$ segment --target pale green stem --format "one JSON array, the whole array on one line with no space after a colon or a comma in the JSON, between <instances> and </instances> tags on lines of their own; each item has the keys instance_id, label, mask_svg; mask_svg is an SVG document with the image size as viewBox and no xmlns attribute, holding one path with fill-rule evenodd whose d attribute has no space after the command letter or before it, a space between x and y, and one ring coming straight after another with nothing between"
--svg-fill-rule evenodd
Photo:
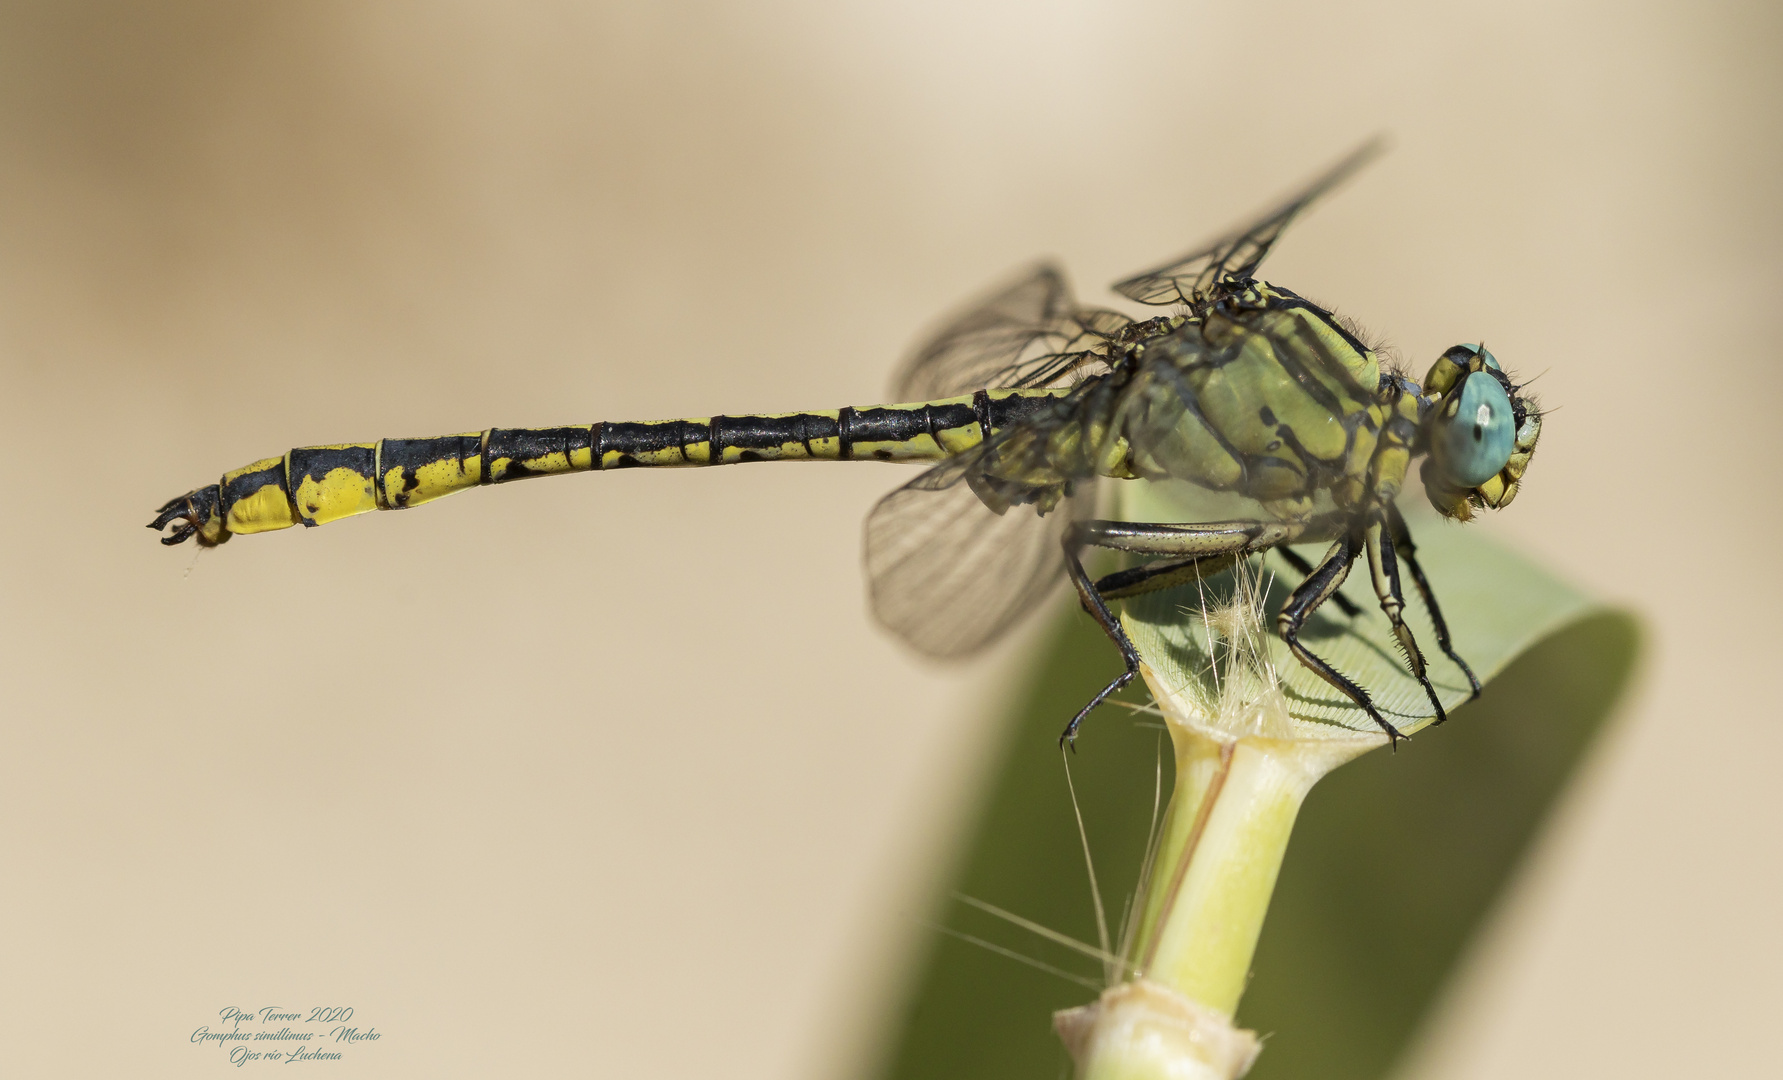
<instances>
[{"instance_id":1,"label":"pale green stem","mask_svg":"<svg viewBox=\"0 0 1783 1080\"><path fill-rule=\"evenodd\" d=\"M1096 1004L1059 1014L1055 1021L1086 1080L1135 1080L1201 1078L1227 1080L1244 1075L1259 1048L1255 1035L1232 1024L1297 812L1311 786L1331 769L1382 743L1381 737L1344 732L1309 734L1286 721L1259 725L1269 734L1233 735L1217 717L1210 724L1160 686L1148 668L1141 669L1168 719L1176 756L1176 782L1154 865L1148 879L1132 956L1143 977L1108 990ZM1253 708L1236 730L1259 729Z\"/></svg>"}]
</instances>

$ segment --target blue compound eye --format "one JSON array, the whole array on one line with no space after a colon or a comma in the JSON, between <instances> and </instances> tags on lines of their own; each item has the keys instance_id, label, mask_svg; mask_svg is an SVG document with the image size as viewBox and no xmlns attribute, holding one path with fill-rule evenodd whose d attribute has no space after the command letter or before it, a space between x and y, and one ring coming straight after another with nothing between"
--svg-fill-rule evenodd
<instances>
[{"instance_id":1,"label":"blue compound eye","mask_svg":"<svg viewBox=\"0 0 1783 1080\"><path fill-rule=\"evenodd\" d=\"M1508 395L1496 378L1482 371L1470 375L1460 387L1453 410L1444 406L1431 448L1432 454L1460 487L1470 488L1483 484L1504 468L1512 452L1515 436L1513 412Z\"/></svg>"}]
</instances>

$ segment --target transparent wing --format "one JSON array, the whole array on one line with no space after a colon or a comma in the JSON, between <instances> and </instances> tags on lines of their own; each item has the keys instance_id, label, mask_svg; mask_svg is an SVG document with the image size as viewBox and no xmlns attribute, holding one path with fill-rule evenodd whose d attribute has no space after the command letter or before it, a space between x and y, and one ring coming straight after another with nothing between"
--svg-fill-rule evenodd
<instances>
[{"instance_id":1,"label":"transparent wing","mask_svg":"<svg viewBox=\"0 0 1783 1080\"><path fill-rule=\"evenodd\" d=\"M992 642L1045 597L1062 573L1062 540L1079 511L1091 505L1092 474L1079 432L1095 426L1079 422L1093 402L1083 395L1061 401L1057 410L1008 431L974 451L941 463L881 499L865 523L865 564L874 611L880 621L921 652L943 658L969 655Z\"/></svg>"},{"instance_id":2,"label":"transparent wing","mask_svg":"<svg viewBox=\"0 0 1783 1080\"><path fill-rule=\"evenodd\" d=\"M998 516L964 483L934 488L920 487L920 479L883 497L866 522L866 566L874 612L880 621L919 651L940 658L963 657L988 645L1044 599L1062 575L1062 541L1072 516L1063 505L1042 516L1031 506L1016 506Z\"/></svg>"},{"instance_id":3,"label":"transparent wing","mask_svg":"<svg viewBox=\"0 0 1783 1080\"><path fill-rule=\"evenodd\" d=\"M1161 305L1179 303L1198 309L1216 284L1228 277L1244 279L1253 275L1280 234L1301 210L1382 153L1386 147L1385 139L1378 136L1360 146L1276 209L1242 229L1224 236L1165 265L1113 285L1114 290L1141 303Z\"/></svg>"},{"instance_id":4,"label":"transparent wing","mask_svg":"<svg viewBox=\"0 0 1783 1080\"><path fill-rule=\"evenodd\" d=\"M951 397L979 389L1063 385L1100 365L1097 350L1131 320L1118 312L1078 307L1060 270L1043 262L1032 267L1006 285L954 316L910 357L893 382L893 394L900 400L912 401Z\"/></svg>"}]
</instances>

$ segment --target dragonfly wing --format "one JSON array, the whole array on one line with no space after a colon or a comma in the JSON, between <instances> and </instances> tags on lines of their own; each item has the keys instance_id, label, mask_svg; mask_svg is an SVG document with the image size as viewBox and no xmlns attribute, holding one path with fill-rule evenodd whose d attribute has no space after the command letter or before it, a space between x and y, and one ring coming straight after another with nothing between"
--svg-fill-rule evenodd
<instances>
[{"instance_id":1,"label":"dragonfly wing","mask_svg":"<svg viewBox=\"0 0 1783 1080\"><path fill-rule=\"evenodd\" d=\"M1113 285L1116 292L1142 303L1159 305L1181 303L1197 309L1216 284L1228 277L1247 279L1254 274L1283 230L1300 211L1383 152L1386 140L1378 136L1360 146L1280 206L1244 228L1225 235L1165 265Z\"/></svg>"},{"instance_id":2,"label":"dragonfly wing","mask_svg":"<svg viewBox=\"0 0 1783 1080\"><path fill-rule=\"evenodd\" d=\"M1078 307L1061 272L1052 264L1040 263L948 320L927 342L914 352L894 381L893 394L900 400L927 400L952 397L986 387L1003 388L1060 385L1096 361L1093 350L1130 320L1119 313Z\"/></svg>"},{"instance_id":3,"label":"dragonfly wing","mask_svg":"<svg viewBox=\"0 0 1783 1080\"><path fill-rule=\"evenodd\" d=\"M1014 506L999 516L965 483L939 487L921 486L921 478L884 496L866 520L865 559L874 612L880 621L919 651L941 658L964 657L990 644L1048 595L1063 573L1062 542L1072 516L1063 506L1043 515L1032 506Z\"/></svg>"},{"instance_id":4,"label":"dragonfly wing","mask_svg":"<svg viewBox=\"0 0 1783 1080\"><path fill-rule=\"evenodd\" d=\"M988 645L1046 597L1063 573L1062 543L1079 507L1088 505L1088 479L1068 483L1041 461L1042 437L1024 429L1016 440L989 444L980 451L939 464L881 499L865 523L865 563L874 612L881 622L918 650L938 658L964 657ZM1022 481L1000 480L997 476L1022 476ZM1039 471L1025 469L1029 460Z\"/></svg>"}]
</instances>

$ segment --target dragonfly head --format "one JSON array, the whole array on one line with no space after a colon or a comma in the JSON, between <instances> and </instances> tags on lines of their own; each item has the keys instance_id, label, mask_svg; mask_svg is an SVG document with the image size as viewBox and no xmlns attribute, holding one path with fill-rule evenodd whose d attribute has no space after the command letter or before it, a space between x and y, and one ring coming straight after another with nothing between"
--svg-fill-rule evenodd
<instances>
[{"instance_id":1,"label":"dragonfly head","mask_svg":"<svg viewBox=\"0 0 1783 1080\"><path fill-rule=\"evenodd\" d=\"M1483 345L1463 344L1447 350L1431 368L1421 389L1434 402L1425 417L1420 441L1428 456L1420 472L1429 500L1441 514L1464 521L1470 519L1474 508L1500 508L1512 502L1539 438L1541 417L1533 403L1521 397L1495 358Z\"/></svg>"}]
</instances>

